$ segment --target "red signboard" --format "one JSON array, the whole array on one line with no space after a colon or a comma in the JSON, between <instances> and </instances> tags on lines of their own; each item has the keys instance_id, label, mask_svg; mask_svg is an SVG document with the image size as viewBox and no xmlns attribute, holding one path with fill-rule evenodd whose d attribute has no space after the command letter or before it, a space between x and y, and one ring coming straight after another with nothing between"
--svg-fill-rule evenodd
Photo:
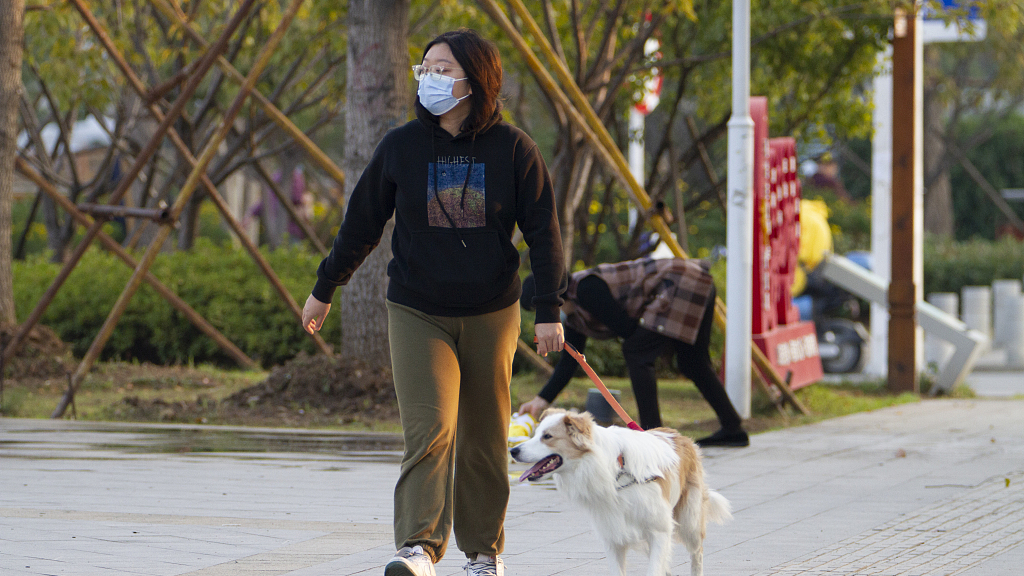
<instances>
[{"instance_id":1,"label":"red signboard","mask_svg":"<svg viewBox=\"0 0 1024 576\"><path fill-rule=\"evenodd\" d=\"M754 218L752 331L754 342L759 346L778 373L795 389L820 380L823 375L813 322L799 322L799 313L792 303L791 288L796 269L800 235L799 224L800 185L797 176L796 142L793 138L768 138L767 98L751 97L750 109L754 124Z\"/></svg>"}]
</instances>

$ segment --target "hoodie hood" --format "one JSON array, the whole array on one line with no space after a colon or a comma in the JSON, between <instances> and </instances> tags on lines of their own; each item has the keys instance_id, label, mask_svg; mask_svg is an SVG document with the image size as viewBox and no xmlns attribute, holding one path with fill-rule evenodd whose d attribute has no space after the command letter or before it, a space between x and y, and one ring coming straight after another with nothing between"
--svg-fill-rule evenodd
<instances>
[{"instance_id":1,"label":"hoodie hood","mask_svg":"<svg viewBox=\"0 0 1024 576\"><path fill-rule=\"evenodd\" d=\"M422 123L430 129L435 128L440 128L439 117L429 112L416 97L414 106L417 118ZM472 136L474 133L478 135L485 132L502 120L500 110L496 110L494 114L482 125L471 131L463 132L456 136L452 137L452 141ZM450 134L442 129L443 134L448 135Z\"/></svg>"}]
</instances>

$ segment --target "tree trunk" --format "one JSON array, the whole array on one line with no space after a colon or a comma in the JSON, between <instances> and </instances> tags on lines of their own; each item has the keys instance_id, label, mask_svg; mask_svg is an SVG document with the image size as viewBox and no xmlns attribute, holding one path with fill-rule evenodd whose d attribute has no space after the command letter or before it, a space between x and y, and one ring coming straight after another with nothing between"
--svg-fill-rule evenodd
<instances>
[{"instance_id":1,"label":"tree trunk","mask_svg":"<svg viewBox=\"0 0 1024 576\"><path fill-rule=\"evenodd\" d=\"M12 249L11 243L14 163L17 150L18 110L22 86L21 75L23 40L24 0L0 0L0 321L12 324L17 323L13 294Z\"/></svg>"},{"instance_id":2,"label":"tree trunk","mask_svg":"<svg viewBox=\"0 0 1024 576\"><path fill-rule=\"evenodd\" d=\"M954 232L954 217L949 169L949 164L945 162L946 149L945 140L946 127L945 122L945 108L934 85L925 89L923 107L923 169L925 185L923 203L923 226L925 231L939 236L950 237ZM926 50L929 64L933 64L933 69L938 69L938 52L933 46Z\"/></svg>"},{"instance_id":3,"label":"tree trunk","mask_svg":"<svg viewBox=\"0 0 1024 576\"><path fill-rule=\"evenodd\" d=\"M191 250L194 246L195 240L199 230L200 215L202 203L205 197L205 191L198 189L188 201L178 220L178 236L176 246L176 250L183 251Z\"/></svg>"},{"instance_id":4,"label":"tree trunk","mask_svg":"<svg viewBox=\"0 0 1024 576\"><path fill-rule=\"evenodd\" d=\"M584 225L589 214L589 206L585 205L583 201L591 183L595 167L595 152L587 145L577 150L574 156L570 182L564 203L560 205L559 211L563 248L564 261L568 263L574 262L574 240L576 236L576 223L579 222Z\"/></svg>"},{"instance_id":5,"label":"tree trunk","mask_svg":"<svg viewBox=\"0 0 1024 576\"><path fill-rule=\"evenodd\" d=\"M407 118L410 96L408 89L409 55L407 44L409 0L350 0L348 8L348 27L346 133L345 149L346 197L350 195L352 189L384 134ZM356 272L347 286L342 288L342 340L340 351L344 355L361 359L374 367L391 367L387 331L387 313L385 302L387 282L386 267L392 256L390 240L394 224L393 219L385 229L380 243Z\"/></svg>"}]
</instances>

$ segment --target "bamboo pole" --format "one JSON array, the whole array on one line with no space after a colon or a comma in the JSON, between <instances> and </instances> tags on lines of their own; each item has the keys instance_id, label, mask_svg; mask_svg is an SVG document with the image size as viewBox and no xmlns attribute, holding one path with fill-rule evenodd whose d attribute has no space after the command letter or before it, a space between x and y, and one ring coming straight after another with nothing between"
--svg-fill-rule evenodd
<instances>
[{"instance_id":1,"label":"bamboo pole","mask_svg":"<svg viewBox=\"0 0 1024 576\"><path fill-rule=\"evenodd\" d=\"M523 355L523 358L531 364L535 368L541 372L545 376L550 376L553 372L553 367L546 362L538 353L520 338L517 342L517 352Z\"/></svg>"},{"instance_id":2,"label":"bamboo pole","mask_svg":"<svg viewBox=\"0 0 1024 576\"><path fill-rule=\"evenodd\" d=\"M147 272L144 279L151 287L202 332L209 337L240 365L246 368L255 368L259 365L236 346L168 287L162 283L151 273ZM69 200L61 194L23 159L15 158L15 166L18 172L36 184L40 190L52 199L84 227L90 227L94 220L81 211ZM96 236L102 246L111 252L132 269L136 268L137 262L122 246L102 231ZM8 353L13 354L13 348L4 350L4 361L9 359Z\"/></svg>"},{"instance_id":3,"label":"bamboo pole","mask_svg":"<svg viewBox=\"0 0 1024 576\"><path fill-rule=\"evenodd\" d=\"M334 179L344 189L345 176L343 172L321 149L280 110L270 100L254 89L251 96L268 117L297 142L309 155L313 162ZM186 18L164 0L150 0L151 4L165 16L178 26L198 45L205 48L208 43ZM221 56L217 60L217 64L226 75L237 83L242 84L245 78L227 59ZM339 204L342 199L338 196Z\"/></svg>"},{"instance_id":4,"label":"bamboo pole","mask_svg":"<svg viewBox=\"0 0 1024 576\"><path fill-rule=\"evenodd\" d=\"M212 66L216 57L227 48L228 41L254 5L255 0L245 0L216 41L201 58L193 73L163 120L155 130L149 141L136 157L134 162L110 196L108 204L115 205L120 202L145 165L160 147L164 136L183 111L185 106L198 88L206 74ZM95 222L86 232L76 248L66 261L51 284L7 346L17 348L42 315L100 230L103 223Z\"/></svg>"},{"instance_id":5,"label":"bamboo pole","mask_svg":"<svg viewBox=\"0 0 1024 576\"><path fill-rule=\"evenodd\" d=\"M630 171L627 161L573 78L571 74L557 57L537 23L520 0L508 0L536 42L560 81L568 92L567 96L540 62L535 54L495 0L476 0L505 32L520 52L541 86L555 101L559 103L624 186L636 203L645 211L649 211L651 204L650 198ZM809 412L775 371L762 351L751 341L752 358L757 366L771 381L797 410L804 414ZM686 254L671 235L671 231L659 215L652 214L649 221L677 258L688 258ZM721 329L725 329L726 308L724 302L716 297L714 321Z\"/></svg>"},{"instance_id":6,"label":"bamboo pole","mask_svg":"<svg viewBox=\"0 0 1024 576\"><path fill-rule=\"evenodd\" d=\"M279 25L261 50L249 74L232 104L222 119L221 127L206 145L199 157L196 165L187 178L171 210L171 218L176 221L190 199L221 143L231 130L233 121L238 115L257 80L265 69L299 8L304 0L292 0ZM108 340L130 300L141 284L142 278L154 261L163 244L174 228L162 225L153 242L149 246L134 273L71 379L68 390L51 417L60 417L73 397L76 388L82 381Z\"/></svg>"},{"instance_id":7,"label":"bamboo pole","mask_svg":"<svg viewBox=\"0 0 1024 576\"><path fill-rule=\"evenodd\" d=\"M231 213L230 208L206 174L204 169L200 178L205 190L240 242L295 316L301 320L302 310L275 273L269 263L245 232L240 224ZM98 21L81 0L71 0L85 20L134 89L141 97L145 97L146 87L131 68ZM197 165L197 160L173 127L167 134L178 151L194 170ZM323 353L331 353L331 349L319 333L314 333L309 337ZM160 121L164 115L153 101L147 104L152 115Z\"/></svg>"}]
</instances>

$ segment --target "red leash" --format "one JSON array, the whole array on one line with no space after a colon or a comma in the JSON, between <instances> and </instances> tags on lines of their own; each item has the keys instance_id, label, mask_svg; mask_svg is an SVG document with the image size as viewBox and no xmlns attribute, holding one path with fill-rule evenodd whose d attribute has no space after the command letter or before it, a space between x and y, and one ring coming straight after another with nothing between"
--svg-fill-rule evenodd
<instances>
[{"instance_id":1,"label":"red leash","mask_svg":"<svg viewBox=\"0 0 1024 576\"><path fill-rule=\"evenodd\" d=\"M643 431L642 428L631 419L622 407L615 399L606 386L586 361L584 355L580 353L569 342L564 342L564 348L579 364L590 378L596 385L605 399L617 414L626 424L628 428L639 431Z\"/></svg>"}]
</instances>

